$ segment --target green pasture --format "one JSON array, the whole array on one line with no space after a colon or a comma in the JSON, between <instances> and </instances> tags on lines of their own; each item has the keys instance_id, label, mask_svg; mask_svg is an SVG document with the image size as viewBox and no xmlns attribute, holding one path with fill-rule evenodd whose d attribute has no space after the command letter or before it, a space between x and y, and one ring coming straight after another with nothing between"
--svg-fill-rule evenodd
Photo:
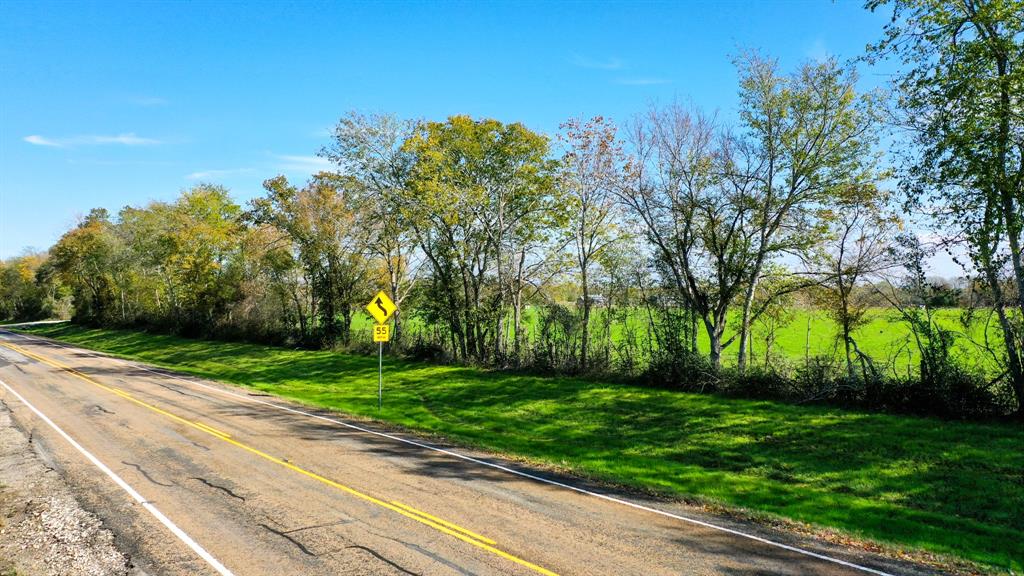
<instances>
[{"instance_id":1,"label":"green pasture","mask_svg":"<svg viewBox=\"0 0 1024 576\"><path fill-rule=\"evenodd\" d=\"M803 363L806 359L822 356L840 359L844 353L838 338L838 327L823 311L794 307L789 321L777 327L768 362ZM853 333L860 350L889 372L904 375L916 369L918 354L909 328L894 309L876 308L868 312L869 321ZM954 353L965 365L988 371L994 366L993 359L978 346L985 341L986 323L990 341L998 348L1000 331L994 318L988 319L984 313L979 313L967 329L962 323L963 309L941 309L936 312L936 321L942 327L956 334ZM647 312L642 309L630 309L624 314L618 313L611 325L610 333L613 344L618 345L631 334L637 341L650 340ZM751 356L755 365L764 365L766 358L768 331L764 323L755 323L751 343ZM373 321L365 312L354 317L353 330L357 338L369 342ZM523 314L528 338L534 338L540 318L537 307L528 307ZM605 309L596 308L592 321L591 335L598 336L603 328ZM698 346L705 353L711 348L702 323L699 327ZM736 347L734 343L723 352L723 362L727 365L735 363ZM407 329L413 333L424 330L424 323L418 318L407 319ZM739 314L734 314L727 325L726 340L736 332L739 324Z\"/></svg>"}]
</instances>

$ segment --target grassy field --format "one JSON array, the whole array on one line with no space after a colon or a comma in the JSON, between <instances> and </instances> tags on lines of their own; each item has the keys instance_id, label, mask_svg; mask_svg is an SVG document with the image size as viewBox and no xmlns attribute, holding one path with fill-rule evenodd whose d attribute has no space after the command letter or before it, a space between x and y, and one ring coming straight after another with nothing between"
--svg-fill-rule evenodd
<instances>
[{"instance_id":1,"label":"grassy field","mask_svg":"<svg viewBox=\"0 0 1024 576\"><path fill-rule=\"evenodd\" d=\"M910 340L911 334L907 324L891 309L876 308L868 312L869 321L854 333L858 346L881 366L896 370L902 376L916 369L918 358L917 350ZM794 308L789 322L777 329L772 350L772 363L781 358L794 363L803 362L806 356L839 356L842 352L837 347L837 326L823 311ZM959 309L941 309L936 312L937 323L944 328L952 331L957 335L954 353L966 365L989 371L994 366L991 358L970 341L984 342L983 314L966 330L959 319L963 312ZM613 324L611 332L613 341L620 342L629 326L640 337L644 337L647 329L646 311L637 309L629 312L625 323L619 322ZM764 365L767 333L762 325L755 323L751 345L751 354L755 365ZM361 312L354 317L353 328L357 338L369 341L373 319ZM538 322L538 313L536 307L528 307L524 313L524 323L529 334L535 332ZM738 312L727 323L725 338L732 336L739 324ZM701 325L697 346L706 353L709 349L708 338ZM735 345L724 351L723 361L726 365L735 363ZM602 321L603 309L599 308L594 311L593 330L595 334ZM998 342L999 336L998 326L993 323L989 328L989 335L993 342ZM414 317L409 323L413 332L421 327L421 323Z\"/></svg>"},{"instance_id":2,"label":"grassy field","mask_svg":"<svg viewBox=\"0 0 1024 576\"><path fill-rule=\"evenodd\" d=\"M85 329L67 324L33 327L35 333L202 376L238 384L318 406L379 419L447 437L465 444L512 454L602 480L769 514L844 531L859 537L954 556L1006 571L1024 571L1024 428L1017 424L965 423L733 399L644 388L609 385L568 378L544 378L386 360L384 409L376 411L377 359L322 351L301 351L242 344L191 340L126 331Z\"/></svg>"}]
</instances>

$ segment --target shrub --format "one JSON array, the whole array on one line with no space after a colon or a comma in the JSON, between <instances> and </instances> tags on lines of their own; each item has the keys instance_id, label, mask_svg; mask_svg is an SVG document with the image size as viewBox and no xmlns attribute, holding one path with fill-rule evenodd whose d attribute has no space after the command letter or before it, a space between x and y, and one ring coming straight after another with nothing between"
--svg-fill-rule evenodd
<instances>
[{"instance_id":1,"label":"shrub","mask_svg":"<svg viewBox=\"0 0 1024 576\"><path fill-rule=\"evenodd\" d=\"M718 371L705 355L689 350L683 349L672 352L665 350L657 350L652 353L651 359L646 369L641 376L641 381L649 385L660 387L702 392L718 390L719 376Z\"/></svg>"}]
</instances>

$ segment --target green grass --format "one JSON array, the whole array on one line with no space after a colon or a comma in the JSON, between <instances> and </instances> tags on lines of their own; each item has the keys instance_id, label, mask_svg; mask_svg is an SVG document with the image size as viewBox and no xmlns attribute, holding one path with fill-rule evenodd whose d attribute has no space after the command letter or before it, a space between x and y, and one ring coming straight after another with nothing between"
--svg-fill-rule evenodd
<instances>
[{"instance_id":1,"label":"green grass","mask_svg":"<svg viewBox=\"0 0 1024 576\"><path fill-rule=\"evenodd\" d=\"M34 327L31 332L214 379L231 382L314 405L391 422L465 443L569 469L579 474L675 496L691 497L841 530L869 539L951 555L1006 570L1024 571L1024 428L1016 424L955 422L745 400L590 382L577 379L512 375L468 368L419 364L389 359L385 363L385 404L382 412L376 409L377 359L322 351L300 351L245 344L191 340L129 331L95 330L68 325Z\"/></svg>"},{"instance_id":2,"label":"green grass","mask_svg":"<svg viewBox=\"0 0 1024 576\"><path fill-rule=\"evenodd\" d=\"M919 356L912 342L909 328L893 309L875 308L867 313L868 322L853 334L861 351L873 358L880 367L896 371L901 377L916 370ZM837 346L838 327L823 311L795 308L792 313L791 321L777 329L770 362L775 363L781 358L796 363L803 362L807 355L840 358L841 351ZM938 324L956 335L954 355L967 366L990 372L996 369L993 359L970 342L984 342L984 313L967 329L961 323L962 309L941 309L935 312ZM764 326L755 323L751 341L751 356L755 365L763 365L766 347ZM647 329L647 316L643 309L634 309L629 311L625 323L642 338ZM352 326L355 337L369 342L373 321L367 314L356 314ZM528 334L536 332L539 321L537 308L528 306L523 317ZM615 322L611 330L612 339L616 344L622 341L627 328L622 322ZM735 311L729 319L724 337L728 339L735 333L739 323L739 312ZM710 348L706 333L701 324L697 348L706 353ZM723 351L723 362L727 365L735 364L736 344ZM592 333L597 334L605 310L597 307L594 312ZM990 340L998 346L1000 339L998 325L993 322L988 328ZM422 328L422 322L414 317L407 322L413 331Z\"/></svg>"}]
</instances>

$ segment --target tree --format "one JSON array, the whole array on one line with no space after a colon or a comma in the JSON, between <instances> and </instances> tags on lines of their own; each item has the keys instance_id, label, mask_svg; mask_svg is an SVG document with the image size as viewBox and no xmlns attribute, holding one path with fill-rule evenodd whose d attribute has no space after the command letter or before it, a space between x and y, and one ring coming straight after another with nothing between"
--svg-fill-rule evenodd
<instances>
[{"instance_id":1,"label":"tree","mask_svg":"<svg viewBox=\"0 0 1024 576\"><path fill-rule=\"evenodd\" d=\"M927 260L933 255L932 251L922 245L918 237L912 234L902 234L896 238L891 250L894 260L905 270L898 291L889 281L875 286L875 292L885 299L905 322L920 356L919 363L919 381L923 388L937 392L939 402L950 404L956 403L956 394L963 394L962 370L952 357L955 338L954 332L942 326L937 320L934 308L930 304L934 294L934 287L927 279ZM961 390L950 390L955 387Z\"/></svg>"},{"instance_id":2,"label":"tree","mask_svg":"<svg viewBox=\"0 0 1024 576\"><path fill-rule=\"evenodd\" d=\"M880 42L868 47L869 61L895 57L905 68L895 77L894 88L898 96L896 124L908 135L901 178L908 193L907 204L924 212L948 243L965 246L973 269L984 281L999 320L1005 350L1004 369L1017 399L1017 414L1024 419L1024 255L1022 251L1024 223L1024 0L964 0L952 3L927 0L869 0L865 6L872 11L891 6L893 16Z\"/></svg>"},{"instance_id":3,"label":"tree","mask_svg":"<svg viewBox=\"0 0 1024 576\"><path fill-rule=\"evenodd\" d=\"M851 187L871 185L880 178L874 151L878 118L875 94L857 95L855 88L858 75L850 68L843 68L834 59L805 63L792 75L780 75L776 62L748 51L737 60L740 78L741 115L743 132L736 148L744 162L729 170L729 177L752 182L741 187L750 196L745 200L753 209L744 226L751 232L752 258L743 296L737 367L742 371L746 365L750 323L755 319L754 296L766 264L785 254L799 254L813 247L826 228L830 209L841 192Z\"/></svg>"},{"instance_id":4,"label":"tree","mask_svg":"<svg viewBox=\"0 0 1024 576\"><path fill-rule=\"evenodd\" d=\"M47 261L47 254L29 252L19 257L0 261L0 319L21 320L35 320L54 312L53 303L48 301L50 289L45 274L41 274Z\"/></svg>"},{"instance_id":5,"label":"tree","mask_svg":"<svg viewBox=\"0 0 1024 576\"><path fill-rule=\"evenodd\" d=\"M521 362L523 345L526 338L526 330L523 324L523 315L525 303L534 299L543 292L552 280L560 275L565 269L564 250L567 243L563 240L557 240L564 226L567 213L557 208L559 190L555 189L552 197L545 200L544 207L530 226L521 227L513 237L509 286L513 320L513 342L512 361L516 366Z\"/></svg>"},{"instance_id":6,"label":"tree","mask_svg":"<svg viewBox=\"0 0 1024 576\"><path fill-rule=\"evenodd\" d=\"M394 315L393 344L400 345L402 341L402 308L418 279L422 261L415 247L415 238L401 206L414 160L414 156L402 147L415 131L418 123L383 114L367 115L351 112L339 120L333 130L332 142L319 153L338 165L340 172L356 178L365 197L360 200L362 211L359 217L359 225L364 234L360 241L376 261L386 279L389 295L399 308Z\"/></svg>"},{"instance_id":7,"label":"tree","mask_svg":"<svg viewBox=\"0 0 1024 576\"><path fill-rule=\"evenodd\" d=\"M130 266L138 272L133 277L131 299L139 317L148 324L167 327L175 325L178 314L178 300L179 292L175 277L168 268L170 255L173 245L168 240L172 223L172 205L161 202L154 202L145 207L125 207L120 211L117 232L131 261Z\"/></svg>"},{"instance_id":8,"label":"tree","mask_svg":"<svg viewBox=\"0 0 1024 576\"><path fill-rule=\"evenodd\" d=\"M890 246L899 223L895 218L885 213L886 196L873 187L853 189L841 200L831 221L831 231L820 256L822 279L818 293L822 298L825 310L840 328L839 336L844 348L848 379L856 379L853 356L856 345L852 333L868 322L867 313L872 302L869 291L864 289L864 283L893 267Z\"/></svg>"},{"instance_id":9,"label":"tree","mask_svg":"<svg viewBox=\"0 0 1024 576\"><path fill-rule=\"evenodd\" d=\"M360 183L351 177L319 172L302 190L292 186L283 175L263 182L268 195L252 201L248 217L254 222L272 225L287 234L294 244L297 259L305 271L312 295L311 314L319 319L317 336L323 346L333 346L339 338L346 345L350 341L352 314L368 291L367 282L368 270L365 247L359 223L361 211L360 201L363 197Z\"/></svg>"},{"instance_id":10,"label":"tree","mask_svg":"<svg viewBox=\"0 0 1024 576\"><path fill-rule=\"evenodd\" d=\"M561 125L563 132L559 138L566 149L563 157L560 184L565 194L564 210L568 215L567 231L570 236L582 294L582 307L580 369L585 372L588 368L588 355L590 347L590 321L593 302L591 295L593 267L610 245L621 238L622 231L618 225L619 205L616 201L616 191L621 188L621 172L625 156L616 137L616 126L611 122L599 116L585 122L573 118Z\"/></svg>"},{"instance_id":11,"label":"tree","mask_svg":"<svg viewBox=\"0 0 1024 576\"><path fill-rule=\"evenodd\" d=\"M176 327L188 333L207 333L227 304L238 297L237 271L232 265L238 254L243 232L240 207L232 201L226 188L216 185L198 184L181 195L166 211L169 218L157 241L165 247L163 268L176 292L174 299Z\"/></svg>"},{"instance_id":12,"label":"tree","mask_svg":"<svg viewBox=\"0 0 1024 576\"><path fill-rule=\"evenodd\" d=\"M720 367L722 350L736 337L723 340L730 308L746 284L751 264L750 241L747 225L755 207L748 201L751 179L723 177L724 165L732 162L728 137L720 135L714 119L675 104L664 108L653 108L629 127L631 155L619 196L631 214L637 218L653 250L654 262L667 289L702 321L710 342L709 358L715 367ZM691 330L691 351L696 351L696 328Z\"/></svg>"},{"instance_id":13,"label":"tree","mask_svg":"<svg viewBox=\"0 0 1024 576\"><path fill-rule=\"evenodd\" d=\"M104 323L110 321L115 299L111 274L111 263L116 241L113 234L108 212L104 209L93 209L77 226L63 235L51 250L53 265L62 282L71 288L75 306L74 319L88 323Z\"/></svg>"},{"instance_id":14,"label":"tree","mask_svg":"<svg viewBox=\"0 0 1024 576\"><path fill-rule=\"evenodd\" d=\"M475 120L465 116L453 116L443 123L428 122L406 142L403 149L415 157L407 192L403 197L402 209L432 269L429 312L447 325L455 354L464 359L505 361L504 321L515 254L537 233L552 205L552 172L547 139L517 123L507 125L492 119Z\"/></svg>"},{"instance_id":15,"label":"tree","mask_svg":"<svg viewBox=\"0 0 1024 576\"><path fill-rule=\"evenodd\" d=\"M237 265L240 269L240 296L227 311L229 336L273 343L309 343L310 290L300 264L295 257L292 242L286 233L269 224L257 224L248 227L244 236Z\"/></svg>"},{"instance_id":16,"label":"tree","mask_svg":"<svg viewBox=\"0 0 1024 576\"><path fill-rule=\"evenodd\" d=\"M759 284L754 301L754 306L763 311L759 315L755 324L761 326L764 344L764 366L766 370L770 369L773 351L777 338L778 330L792 323L796 319L794 291L788 289L790 283L794 282L793 275L780 266L772 265L765 273L765 277ZM750 354L754 358L753 347L751 343Z\"/></svg>"}]
</instances>

